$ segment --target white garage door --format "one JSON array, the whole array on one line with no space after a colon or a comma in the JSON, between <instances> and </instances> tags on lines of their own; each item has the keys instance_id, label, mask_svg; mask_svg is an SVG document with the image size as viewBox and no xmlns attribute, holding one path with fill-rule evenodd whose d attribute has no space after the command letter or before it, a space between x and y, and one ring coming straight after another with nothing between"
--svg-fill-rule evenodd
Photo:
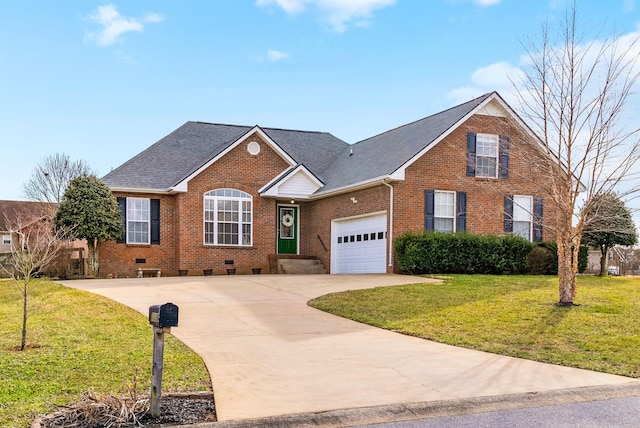
<instances>
[{"instance_id":1,"label":"white garage door","mask_svg":"<svg viewBox=\"0 0 640 428\"><path fill-rule=\"evenodd\" d=\"M387 230L387 221L386 214L333 221L332 230L332 240L331 273L341 274L352 273L386 273Z\"/></svg>"}]
</instances>

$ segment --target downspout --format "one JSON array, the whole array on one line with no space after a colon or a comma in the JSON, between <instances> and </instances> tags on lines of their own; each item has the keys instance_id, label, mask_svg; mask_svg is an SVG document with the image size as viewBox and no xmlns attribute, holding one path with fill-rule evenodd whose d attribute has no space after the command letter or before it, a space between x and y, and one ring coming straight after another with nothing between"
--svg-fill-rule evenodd
<instances>
[{"instance_id":1,"label":"downspout","mask_svg":"<svg viewBox=\"0 0 640 428\"><path fill-rule=\"evenodd\" d=\"M393 209L394 203L394 187L388 183L383 178L382 183L390 188L389 225L388 248L388 266L393 268L393 231L394 213Z\"/></svg>"}]
</instances>

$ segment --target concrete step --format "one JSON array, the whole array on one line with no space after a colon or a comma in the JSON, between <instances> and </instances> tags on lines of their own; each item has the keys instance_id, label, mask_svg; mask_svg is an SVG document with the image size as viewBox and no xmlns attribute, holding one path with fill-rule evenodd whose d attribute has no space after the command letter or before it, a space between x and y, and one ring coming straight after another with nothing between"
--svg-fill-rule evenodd
<instances>
[{"instance_id":1,"label":"concrete step","mask_svg":"<svg viewBox=\"0 0 640 428\"><path fill-rule=\"evenodd\" d=\"M326 270L320 261L316 259L278 259L278 273L287 274L327 274Z\"/></svg>"}]
</instances>

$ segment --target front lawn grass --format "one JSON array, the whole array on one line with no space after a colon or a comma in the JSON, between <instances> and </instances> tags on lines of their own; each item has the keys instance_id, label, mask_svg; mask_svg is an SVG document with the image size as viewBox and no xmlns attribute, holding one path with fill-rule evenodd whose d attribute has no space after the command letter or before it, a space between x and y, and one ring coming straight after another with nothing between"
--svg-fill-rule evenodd
<instances>
[{"instance_id":1,"label":"front lawn grass","mask_svg":"<svg viewBox=\"0 0 640 428\"><path fill-rule=\"evenodd\" d=\"M152 329L145 316L129 308L100 296L64 287L47 280L36 280L32 286L28 324L27 350L19 352L22 312L22 300L10 280L0 280L0 427L26 427L37 414L47 413L59 405L69 404L81 399L81 394L88 390L103 394L126 396L135 388L138 394L148 394L150 387L153 339ZM163 393L171 391L211 391L209 374L200 357L172 336L165 335L163 382ZM137 375L137 385L133 381Z\"/></svg>"},{"instance_id":2,"label":"front lawn grass","mask_svg":"<svg viewBox=\"0 0 640 428\"><path fill-rule=\"evenodd\" d=\"M506 276L454 275L445 277L441 284L418 284L353 291L332 294L312 300L309 304L318 309L368 324L406 334L453 345L516 357L632 377L640 378L640 280L635 278L578 277L578 292L574 307L558 307L558 286L556 277L532 276Z\"/></svg>"}]
</instances>

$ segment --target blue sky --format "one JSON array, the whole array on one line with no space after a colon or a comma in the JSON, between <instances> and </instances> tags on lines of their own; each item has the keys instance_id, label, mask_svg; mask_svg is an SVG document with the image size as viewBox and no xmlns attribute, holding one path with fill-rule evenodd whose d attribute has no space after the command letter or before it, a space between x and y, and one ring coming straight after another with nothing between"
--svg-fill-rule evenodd
<instances>
[{"instance_id":1,"label":"blue sky","mask_svg":"<svg viewBox=\"0 0 640 428\"><path fill-rule=\"evenodd\" d=\"M44 157L60 152L85 161L102 176L189 120L330 132L350 144L434 113L495 89L508 99L508 72L518 67L524 52L522 41L539 39L542 22L559 19L565 12L564 0L220 0L181 2L165 0L115 1L66 0L61 2L26 0L0 1L0 136L1 140L0 199L22 199L22 188L33 168ZM605 28L624 34L639 31L640 7L632 0L579 0L578 8L586 30Z\"/></svg>"}]
</instances>

